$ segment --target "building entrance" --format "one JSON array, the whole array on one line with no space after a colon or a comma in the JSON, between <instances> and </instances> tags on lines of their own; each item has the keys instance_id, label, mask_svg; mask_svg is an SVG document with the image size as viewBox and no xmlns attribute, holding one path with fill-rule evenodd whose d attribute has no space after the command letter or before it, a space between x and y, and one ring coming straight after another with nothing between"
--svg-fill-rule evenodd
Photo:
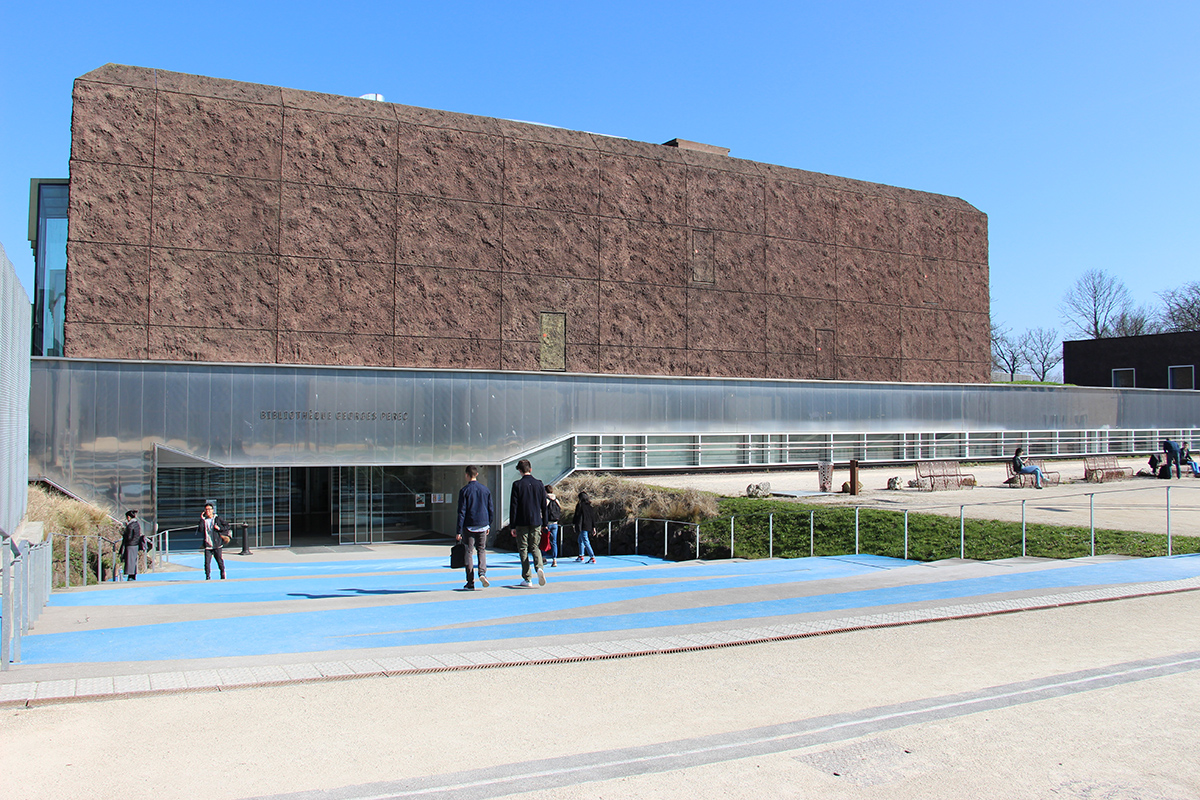
<instances>
[{"instance_id":1,"label":"building entrance","mask_svg":"<svg viewBox=\"0 0 1200 800\"><path fill-rule=\"evenodd\" d=\"M334 535L331 479L332 467L292 467L291 472L291 546L308 546L338 544L338 538Z\"/></svg>"}]
</instances>

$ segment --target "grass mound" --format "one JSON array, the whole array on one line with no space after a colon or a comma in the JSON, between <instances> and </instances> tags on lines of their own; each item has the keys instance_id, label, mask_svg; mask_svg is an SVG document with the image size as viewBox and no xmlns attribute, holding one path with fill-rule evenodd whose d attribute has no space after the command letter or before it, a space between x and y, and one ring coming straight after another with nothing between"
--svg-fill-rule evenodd
<instances>
[{"instance_id":1,"label":"grass mound","mask_svg":"<svg viewBox=\"0 0 1200 800\"><path fill-rule=\"evenodd\" d=\"M114 543L120 538L123 526L111 518L104 509L75 500L51 488L36 484L29 484L25 520L32 522L42 522L47 536L53 538L53 566L55 587L65 585L68 566L67 535L71 537L70 554L70 582L72 586L99 582L107 577L111 577L119 562Z\"/></svg>"}]
</instances>

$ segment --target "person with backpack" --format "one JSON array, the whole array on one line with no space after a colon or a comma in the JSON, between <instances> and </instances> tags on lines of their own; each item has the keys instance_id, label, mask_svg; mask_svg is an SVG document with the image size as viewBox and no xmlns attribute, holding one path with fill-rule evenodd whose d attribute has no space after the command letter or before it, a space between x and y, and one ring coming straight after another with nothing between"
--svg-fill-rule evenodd
<instances>
[{"instance_id":1,"label":"person with backpack","mask_svg":"<svg viewBox=\"0 0 1200 800\"><path fill-rule=\"evenodd\" d=\"M589 558L588 563L596 563L595 555L590 542L590 535L596 531L596 513L586 492L580 492L574 512L573 523L578 535L578 547L579 555L575 560L580 562L584 561L585 553Z\"/></svg>"},{"instance_id":2,"label":"person with backpack","mask_svg":"<svg viewBox=\"0 0 1200 800\"><path fill-rule=\"evenodd\" d=\"M547 502L545 518L545 523L549 532L550 552L550 567L557 567L559 524L561 517L561 507L555 496L553 484L545 487L547 498Z\"/></svg>"}]
</instances>

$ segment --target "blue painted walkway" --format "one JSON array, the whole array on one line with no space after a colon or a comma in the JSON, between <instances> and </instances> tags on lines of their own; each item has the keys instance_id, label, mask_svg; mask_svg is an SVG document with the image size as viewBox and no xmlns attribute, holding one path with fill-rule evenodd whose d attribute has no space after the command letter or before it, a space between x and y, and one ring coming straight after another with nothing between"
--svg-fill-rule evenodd
<instances>
[{"instance_id":1,"label":"blue painted walkway","mask_svg":"<svg viewBox=\"0 0 1200 800\"><path fill-rule=\"evenodd\" d=\"M166 584L129 583L98 590L54 594L50 606L86 608L97 617L113 606L169 606L191 604L244 604L241 616L110 627L69 633L29 634L23 641L23 663L38 664L189 659L508 640L670 627L902 605L927 601L960 601L1006 593L1200 578L1200 555L1063 565L1052 569L1010 569L977 577L939 580L927 570L911 583L845 591L845 579L865 578L912 566L914 562L872 556L678 564L636 557L600 557L596 566L567 561L546 572L551 583L544 589L516 589L520 571L515 556L499 553L489 557L490 590L472 593L452 592L462 584L462 571L446 569L444 559L413 558L283 564L230 564L231 580L206 582L189 572L155 574ZM374 598L372 604L306 611L304 601L331 598ZM828 593L817 583L798 591L795 584L830 581ZM772 599L745 600L747 588Z\"/></svg>"}]
</instances>

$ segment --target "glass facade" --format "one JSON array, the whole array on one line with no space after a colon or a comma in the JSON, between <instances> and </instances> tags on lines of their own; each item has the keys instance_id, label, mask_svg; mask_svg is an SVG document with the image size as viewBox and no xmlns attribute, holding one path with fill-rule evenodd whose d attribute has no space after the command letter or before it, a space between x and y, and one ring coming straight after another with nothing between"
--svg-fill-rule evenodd
<instances>
[{"instance_id":1,"label":"glass facade","mask_svg":"<svg viewBox=\"0 0 1200 800\"><path fill-rule=\"evenodd\" d=\"M37 356L61 356L63 352L63 338L65 310L67 251L67 215L69 203L69 186L65 180L35 180L32 185L31 240L35 258L34 312L32 342L32 355Z\"/></svg>"},{"instance_id":2,"label":"glass facade","mask_svg":"<svg viewBox=\"0 0 1200 800\"><path fill-rule=\"evenodd\" d=\"M1020 444L1032 455L1154 451L1161 431L1189 440L1200 431L1200 393L1187 391L996 385L906 384L663 378L542 373L258 366L38 358L31 365L30 473L111 508L138 508L162 527L195 518L204 500L218 498L237 515L254 517L261 543L286 544L302 538L336 542L379 541L452 528L454 501L466 463L482 465L503 517L516 460L530 457L536 475L549 482L574 469L679 469L815 463L822 460L908 461L932 458L1003 458Z\"/></svg>"}]
</instances>

